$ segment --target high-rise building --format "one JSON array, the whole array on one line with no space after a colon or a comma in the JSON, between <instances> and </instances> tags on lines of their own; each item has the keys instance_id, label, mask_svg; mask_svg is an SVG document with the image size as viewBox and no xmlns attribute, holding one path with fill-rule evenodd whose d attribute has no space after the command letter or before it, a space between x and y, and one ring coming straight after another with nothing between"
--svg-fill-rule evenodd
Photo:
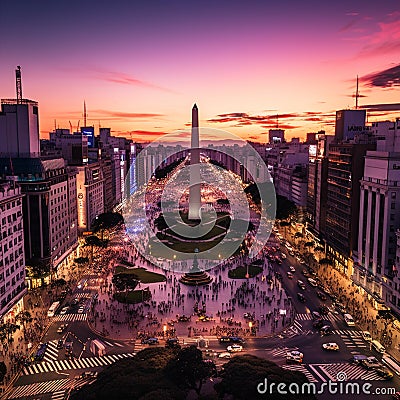
<instances>
[{"instance_id":1,"label":"high-rise building","mask_svg":"<svg viewBox=\"0 0 400 400\"><path fill-rule=\"evenodd\" d=\"M76 171L66 168L65 161L61 158L48 160L36 158L0 158L0 173L4 179L16 179L24 195L23 200L24 235L26 264L28 268L27 278L30 285L35 286L41 284L38 274L32 272L41 270L48 278L50 273L56 273L59 267L68 263L75 257L74 252L77 246L76 225L77 216L73 201L76 196Z\"/></svg>"},{"instance_id":2,"label":"high-rise building","mask_svg":"<svg viewBox=\"0 0 400 400\"><path fill-rule=\"evenodd\" d=\"M336 141L346 141L354 139L356 134L364 133L365 129L366 111L358 109L347 109L343 110L336 111L335 136Z\"/></svg>"},{"instance_id":3,"label":"high-rise building","mask_svg":"<svg viewBox=\"0 0 400 400\"><path fill-rule=\"evenodd\" d=\"M281 129L270 129L269 132L269 142L270 144L279 143L283 143L285 140L284 135L285 131Z\"/></svg>"},{"instance_id":4,"label":"high-rise building","mask_svg":"<svg viewBox=\"0 0 400 400\"><path fill-rule=\"evenodd\" d=\"M93 222L96 217L104 212L104 181L103 170L99 161L96 163L91 163L85 166L81 166L77 167L78 171L77 180L78 215L78 229L80 233L90 230Z\"/></svg>"},{"instance_id":5,"label":"high-rise building","mask_svg":"<svg viewBox=\"0 0 400 400\"><path fill-rule=\"evenodd\" d=\"M358 224L360 201L360 179L362 178L364 167L364 158L367 150L375 150L375 144L370 144L348 143L343 142L330 144L329 151L327 182L327 201L326 224L326 231L325 235L327 247L327 253L334 262L337 269L343 272L351 274L351 258L353 255L353 251L357 249L358 237Z\"/></svg>"},{"instance_id":6,"label":"high-rise building","mask_svg":"<svg viewBox=\"0 0 400 400\"><path fill-rule=\"evenodd\" d=\"M6 313L14 307L17 308L16 312L18 312L22 305L22 297L26 293L25 274L24 237L23 228L22 205L22 196L20 187L11 182L0 184L0 247L2 250L2 255L0 261L0 319L4 321Z\"/></svg>"},{"instance_id":7,"label":"high-rise building","mask_svg":"<svg viewBox=\"0 0 400 400\"><path fill-rule=\"evenodd\" d=\"M327 199L327 186L328 164L328 153L329 145L332 143L334 136L321 133L316 136L317 144L310 144L309 149L308 177L307 190L307 211L308 231L314 238L317 241L321 240L325 234Z\"/></svg>"},{"instance_id":8,"label":"high-rise building","mask_svg":"<svg viewBox=\"0 0 400 400\"><path fill-rule=\"evenodd\" d=\"M365 159L365 163L361 185L358 248L353 279L376 303L377 308L383 301L390 307L400 307L400 292L394 281L396 273L396 230L400 225L400 152L394 150L400 149L400 119L386 127L386 134L379 129L375 131L379 132L376 151L367 151ZM373 128L377 128L376 123Z\"/></svg>"}]
</instances>

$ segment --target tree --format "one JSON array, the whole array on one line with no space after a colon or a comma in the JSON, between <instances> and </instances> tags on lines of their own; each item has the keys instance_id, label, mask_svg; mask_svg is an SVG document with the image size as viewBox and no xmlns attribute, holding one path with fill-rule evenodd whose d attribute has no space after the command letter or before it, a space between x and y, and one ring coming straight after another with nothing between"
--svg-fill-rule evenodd
<instances>
[{"instance_id":1,"label":"tree","mask_svg":"<svg viewBox=\"0 0 400 400\"><path fill-rule=\"evenodd\" d=\"M119 273L121 274L114 274L112 280L113 283L116 289L119 291L134 290L137 286L139 284L139 280L137 276L134 274Z\"/></svg>"},{"instance_id":2,"label":"tree","mask_svg":"<svg viewBox=\"0 0 400 400\"><path fill-rule=\"evenodd\" d=\"M307 379L303 373L296 371L285 370L269 360L263 359L250 355L245 355L241 356L236 356L226 363L220 375L221 381L213 386L221 399L226 395L232 395L236 400L261 399L269 398L274 399L296 400L300 398L308 400L315 399L314 395L292 394L289 391L284 395L279 395L276 388L279 383L287 384L286 389L291 383L295 383L301 388L302 383L308 383ZM257 390L260 383L264 384L266 378L268 385L268 390L267 394L260 394ZM271 383L276 384L271 393L269 393Z\"/></svg>"},{"instance_id":3,"label":"tree","mask_svg":"<svg viewBox=\"0 0 400 400\"><path fill-rule=\"evenodd\" d=\"M286 231L288 226L290 226L290 223L287 221L281 221L280 224L280 226L284 228L284 234L286 238Z\"/></svg>"},{"instance_id":4,"label":"tree","mask_svg":"<svg viewBox=\"0 0 400 400\"><path fill-rule=\"evenodd\" d=\"M308 249L306 250L310 251L310 248L314 246L314 242L313 241L309 241L304 244L304 246Z\"/></svg>"},{"instance_id":5,"label":"tree","mask_svg":"<svg viewBox=\"0 0 400 400\"><path fill-rule=\"evenodd\" d=\"M170 360L165 369L166 376L168 377L179 386L188 389L193 389L199 395L203 384L205 383L206 379L212 376L216 370L215 363L203 360L202 352L194 346L189 346L191 347L184 348L179 351L176 357Z\"/></svg>"},{"instance_id":6,"label":"tree","mask_svg":"<svg viewBox=\"0 0 400 400\"><path fill-rule=\"evenodd\" d=\"M276 202L276 218L280 220L284 220L289 218L293 216L296 213L297 209L295 203L289 200L285 197L278 195L276 197L277 204Z\"/></svg>"},{"instance_id":7,"label":"tree","mask_svg":"<svg viewBox=\"0 0 400 400\"><path fill-rule=\"evenodd\" d=\"M112 212L106 212L108 213L103 213L97 216L93 221L91 226L94 233L101 233L101 240L103 240L105 231L108 233L112 229L119 225L124 223L123 217L120 213Z\"/></svg>"},{"instance_id":8,"label":"tree","mask_svg":"<svg viewBox=\"0 0 400 400\"><path fill-rule=\"evenodd\" d=\"M52 287L53 285L56 289L56 294L58 297L58 292L59 288L65 287L67 284L66 280L61 278L52 282Z\"/></svg>"},{"instance_id":9,"label":"tree","mask_svg":"<svg viewBox=\"0 0 400 400\"><path fill-rule=\"evenodd\" d=\"M319 260L319 264L322 265L333 265L333 263L331 259L327 258L323 258Z\"/></svg>"},{"instance_id":10,"label":"tree","mask_svg":"<svg viewBox=\"0 0 400 400\"><path fill-rule=\"evenodd\" d=\"M21 327L18 325L14 324L10 322L7 322L0 325L0 340L5 348L6 350L8 346L13 340L13 334Z\"/></svg>"}]
</instances>

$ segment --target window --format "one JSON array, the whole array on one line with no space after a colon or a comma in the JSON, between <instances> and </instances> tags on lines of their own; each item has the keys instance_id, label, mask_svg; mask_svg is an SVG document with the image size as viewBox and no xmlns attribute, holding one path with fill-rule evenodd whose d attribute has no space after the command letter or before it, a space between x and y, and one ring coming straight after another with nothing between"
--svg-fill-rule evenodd
<instances>
[{"instance_id":1,"label":"window","mask_svg":"<svg viewBox=\"0 0 400 400\"><path fill-rule=\"evenodd\" d=\"M396 192L391 192L391 198L394 199L396 198Z\"/></svg>"}]
</instances>

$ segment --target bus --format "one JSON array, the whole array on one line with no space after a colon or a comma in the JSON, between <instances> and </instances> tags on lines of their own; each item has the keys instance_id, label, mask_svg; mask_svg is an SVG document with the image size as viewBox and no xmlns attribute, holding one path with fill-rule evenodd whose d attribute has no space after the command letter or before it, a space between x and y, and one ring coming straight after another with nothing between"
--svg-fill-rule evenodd
<instances>
[{"instance_id":1,"label":"bus","mask_svg":"<svg viewBox=\"0 0 400 400\"><path fill-rule=\"evenodd\" d=\"M60 303L61 302L54 302L51 306L48 311L48 317L53 317L57 311L59 307Z\"/></svg>"},{"instance_id":2,"label":"bus","mask_svg":"<svg viewBox=\"0 0 400 400\"><path fill-rule=\"evenodd\" d=\"M347 325L350 326L354 326L355 324L353 317L349 314L344 314L344 319Z\"/></svg>"}]
</instances>

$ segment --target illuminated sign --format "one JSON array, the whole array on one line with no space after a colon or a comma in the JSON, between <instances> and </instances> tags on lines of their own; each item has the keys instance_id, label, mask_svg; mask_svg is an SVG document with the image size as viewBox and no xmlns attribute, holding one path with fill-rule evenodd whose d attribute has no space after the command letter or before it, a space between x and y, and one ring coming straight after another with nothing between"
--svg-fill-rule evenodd
<instances>
[{"instance_id":1,"label":"illuminated sign","mask_svg":"<svg viewBox=\"0 0 400 400\"><path fill-rule=\"evenodd\" d=\"M88 147L90 148L94 148L95 143L94 136L94 127L82 127L81 129L81 133L86 136L87 136L88 140Z\"/></svg>"}]
</instances>

